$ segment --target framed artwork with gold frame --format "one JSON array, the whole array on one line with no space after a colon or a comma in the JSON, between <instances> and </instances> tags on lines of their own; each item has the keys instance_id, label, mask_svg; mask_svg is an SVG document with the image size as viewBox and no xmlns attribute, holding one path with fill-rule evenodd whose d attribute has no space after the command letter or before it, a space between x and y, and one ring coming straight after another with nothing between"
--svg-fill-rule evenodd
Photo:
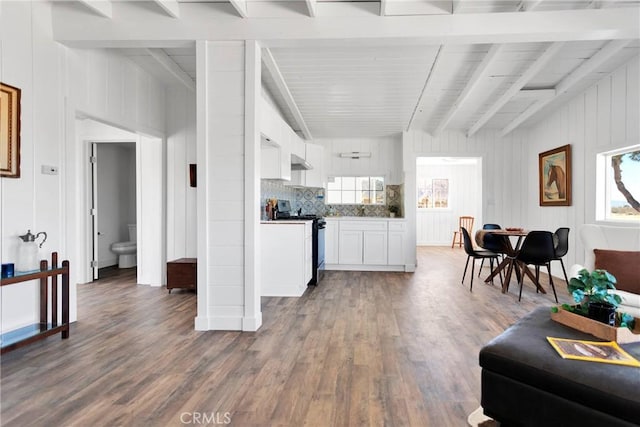
<instances>
[{"instance_id":1,"label":"framed artwork with gold frame","mask_svg":"<svg viewBox=\"0 0 640 427\"><path fill-rule=\"evenodd\" d=\"M6 84L0 82L0 176L5 177L16 178L20 178L20 102L21 90Z\"/></svg>"},{"instance_id":2,"label":"framed artwork with gold frame","mask_svg":"<svg viewBox=\"0 0 640 427\"><path fill-rule=\"evenodd\" d=\"M566 145L539 154L539 192L540 206L571 206L571 149L570 145Z\"/></svg>"}]
</instances>

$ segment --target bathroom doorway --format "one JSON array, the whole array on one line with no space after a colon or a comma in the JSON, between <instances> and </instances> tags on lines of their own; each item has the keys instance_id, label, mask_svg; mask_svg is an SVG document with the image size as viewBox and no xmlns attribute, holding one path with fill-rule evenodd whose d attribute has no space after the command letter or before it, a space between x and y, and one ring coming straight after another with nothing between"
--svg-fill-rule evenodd
<instances>
[{"instance_id":1,"label":"bathroom doorway","mask_svg":"<svg viewBox=\"0 0 640 427\"><path fill-rule=\"evenodd\" d=\"M136 153L135 141L129 142L93 142L91 148L91 174L92 230L93 250L92 269L93 281L101 278L105 271L120 268L125 269L136 268L137 237L136 232Z\"/></svg>"}]
</instances>

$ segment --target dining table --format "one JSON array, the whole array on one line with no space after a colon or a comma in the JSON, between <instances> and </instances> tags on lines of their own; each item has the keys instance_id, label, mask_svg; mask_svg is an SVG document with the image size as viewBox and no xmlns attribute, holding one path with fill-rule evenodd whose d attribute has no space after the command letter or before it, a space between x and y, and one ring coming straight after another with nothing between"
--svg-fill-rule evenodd
<instances>
[{"instance_id":1,"label":"dining table","mask_svg":"<svg viewBox=\"0 0 640 427\"><path fill-rule=\"evenodd\" d=\"M491 234L495 236L502 236L504 244L503 248L504 258L485 280L485 284L491 282L493 278L504 271L505 275L502 285L502 294L508 291L510 279L514 269L519 282L521 273L519 267L520 266L525 275L531 279L540 293L547 294L546 290L542 287L536 277L526 265L516 260L516 257L519 251L524 237L528 236L528 231L522 228L508 228L504 229L487 229L479 230L476 234L476 243L481 244L484 234ZM512 243L511 238L516 238L516 242L515 247Z\"/></svg>"}]
</instances>

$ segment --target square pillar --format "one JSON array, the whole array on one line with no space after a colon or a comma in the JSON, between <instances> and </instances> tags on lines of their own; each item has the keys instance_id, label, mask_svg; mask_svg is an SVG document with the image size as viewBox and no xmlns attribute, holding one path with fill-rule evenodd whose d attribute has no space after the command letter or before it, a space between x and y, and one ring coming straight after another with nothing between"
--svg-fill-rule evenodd
<instances>
[{"instance_id":1,"label":"square pillar","mask_svg":"<svg viewBox=\"0 0 640 427\"><path fill-rule=\"evenodd\" d=\"M261 324L259 269L259 211L260 142L257 121L257 99L261 97L260 74L260 50L255 42L236 42L198 41L196 46L197 62L197 212L198 284L196 330L257 330Z\"/></svg>"}]
</instances>

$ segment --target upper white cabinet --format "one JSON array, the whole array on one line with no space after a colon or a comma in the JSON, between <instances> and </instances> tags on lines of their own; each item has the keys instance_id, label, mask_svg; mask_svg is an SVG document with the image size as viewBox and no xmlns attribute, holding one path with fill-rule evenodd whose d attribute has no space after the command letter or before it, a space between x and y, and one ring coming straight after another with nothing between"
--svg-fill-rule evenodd
<instances>
[{"instance_id":1,"label":"upper white cabinet","mask_svg":"<svg viewBox=\"0 0 640 427\"><path fill-rule=\"evenodd\" d=\"M292 171L291 184L306 187L314 187L319 188L323 186L323 170L324 149L321 145L309 143L303 143L304 155L299 156L312 166L312 169L306 170L296 170Z\"/></svg>"},{"instance_id":2,"label":"upper white cabinet","mask_svg":"<svg viewBox=\"0 0 640 427\"><path fill-rule=\"evenodd\" d=\"M297 137L280 116L271 104L263 99L260 117L260 131L262 136L261 153L261 178L268 179L291 180L291 160L292 140Z\"/></svg>"}]
</instances>

